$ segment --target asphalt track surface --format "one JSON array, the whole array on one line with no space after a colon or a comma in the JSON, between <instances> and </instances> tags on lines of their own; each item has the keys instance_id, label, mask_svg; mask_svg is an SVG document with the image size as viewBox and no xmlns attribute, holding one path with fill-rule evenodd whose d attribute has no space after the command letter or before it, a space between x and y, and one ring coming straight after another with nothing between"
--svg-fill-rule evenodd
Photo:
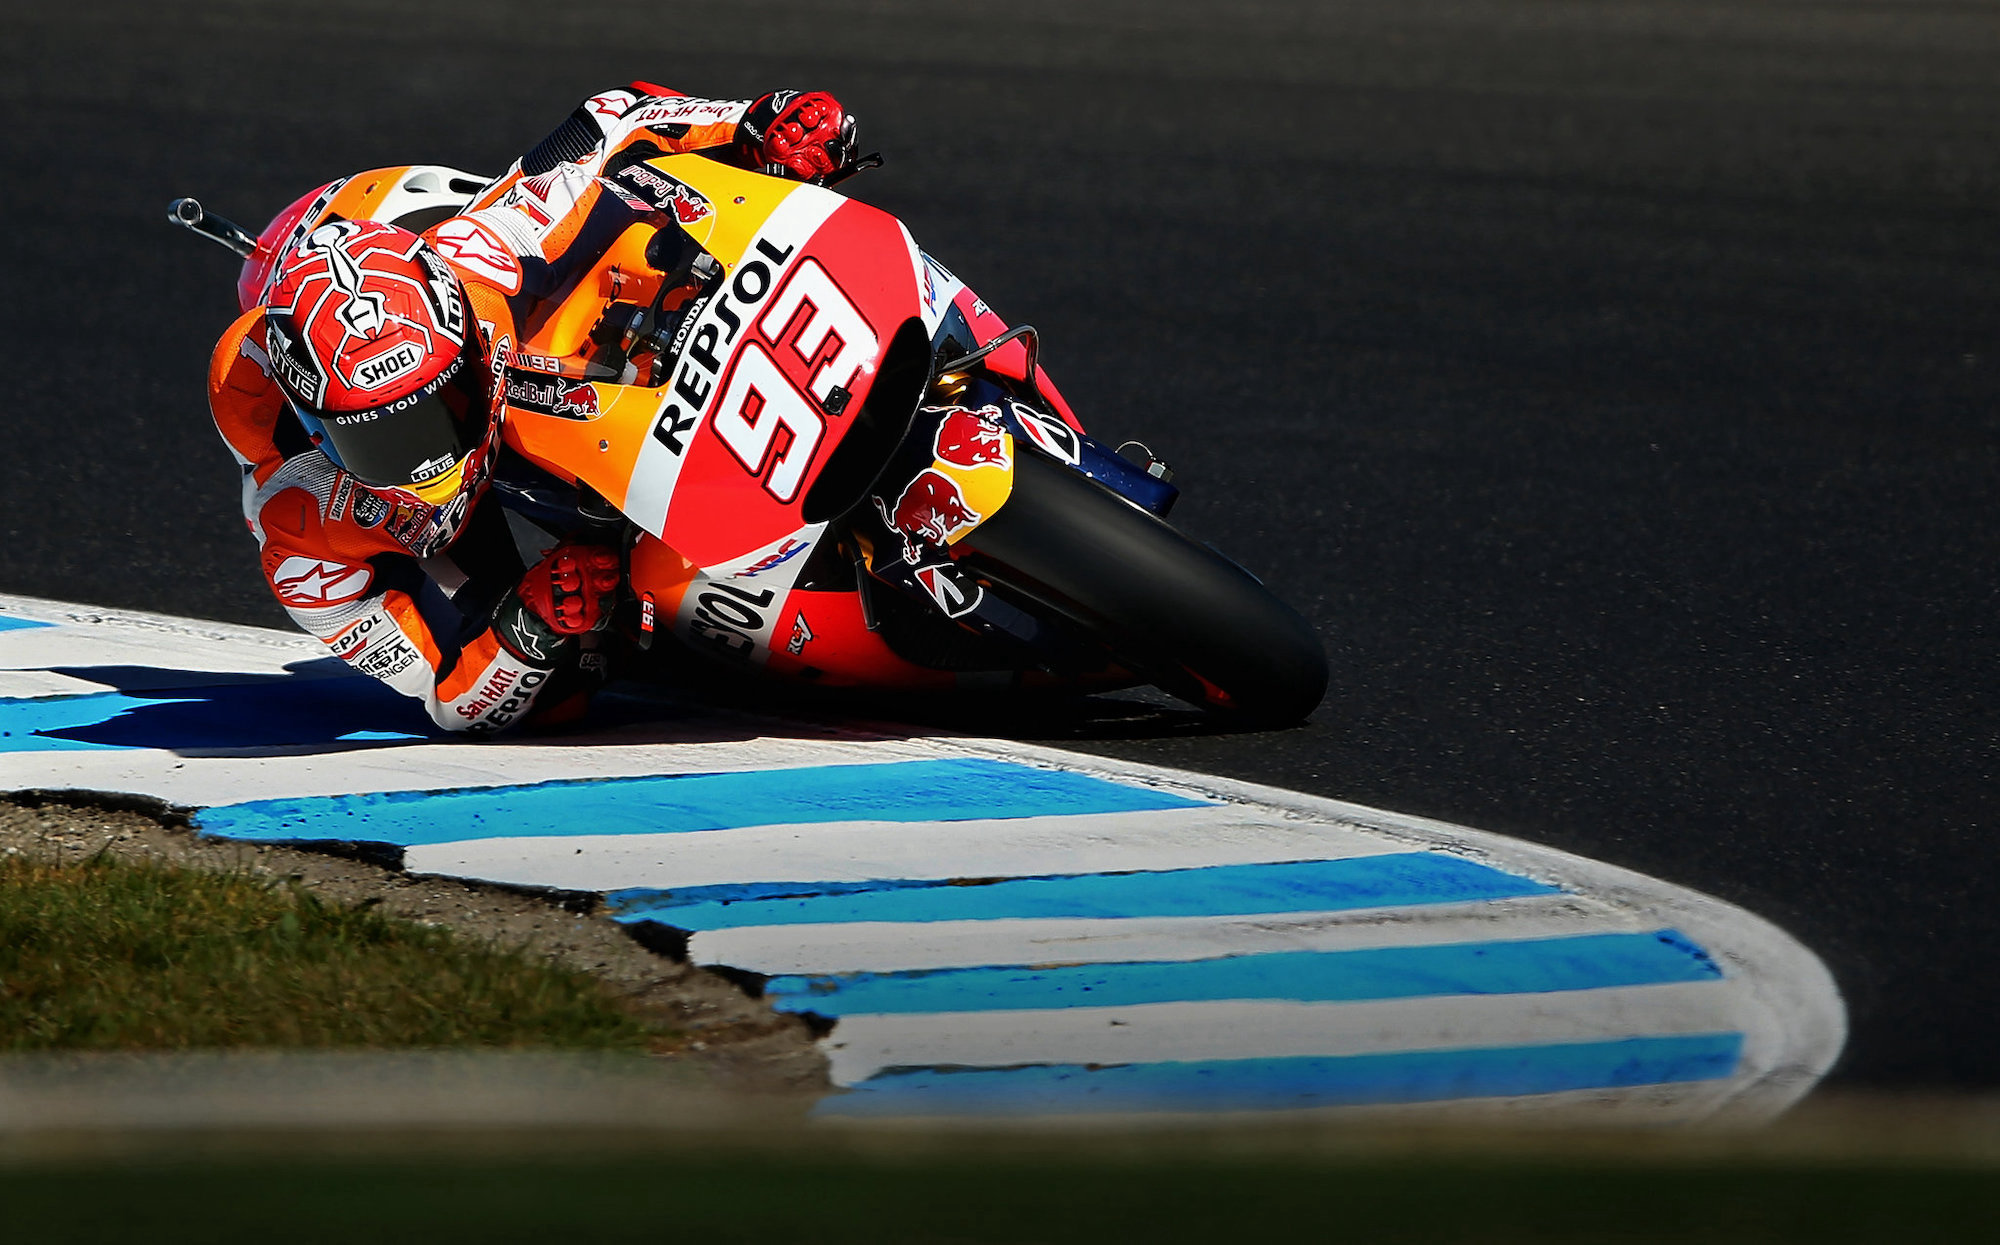
<instances>
[{"instance_id":1,"label":"asphalt track surface","mask_svg":"<svg viewBox=\"0 0 2000 1245\"><path fill-rule=\"evenodd\" d=\"M0 458L0 590L280 626L235 511L234 473L202 408L206 352L233 312L233 262L162 222L166 200L185 192L254 227L296 195L342 172L411 160L497 170L596 89L640 76L724 97L807 84L836 90L891 162L850 187L891 212L1007 317L1043 328L1049 368L1100 437L1145 439L1180 468L1180 524L1259 572L1318 625L1334 662L1334 689L1305 728L1248 735L1215 734L1185 713L1116 703L999 724L1016 736L1292 787L1546 842L1709 891L1779 922L1827 960L1853 1010L1847 1084L2000 1085L1994 796L1999 585L1992 508L2000 416L2000 8L1966 3L1169 2L810 0L720 6L498 3L301 5L93 0L10 14L0 65L0 262L9 452Z\"/></svg>"}]
</instances>

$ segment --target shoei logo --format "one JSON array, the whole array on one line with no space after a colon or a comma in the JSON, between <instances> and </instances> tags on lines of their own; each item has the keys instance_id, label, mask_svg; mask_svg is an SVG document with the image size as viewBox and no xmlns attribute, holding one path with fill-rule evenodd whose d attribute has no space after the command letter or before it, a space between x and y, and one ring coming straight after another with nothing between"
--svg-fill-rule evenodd
<instances>
[{"instance_id":1,"label":"shoei logo","mask_svg":"<svg viewBox=\"0 0 2000 1245\"><path fill-rule=\"evenodd\" d=\"M287 604L309 608L344 602L361 596L372 580L370 568L293 555L285 559L272 574L272 583L280 599Z\"/></svg>"},{"instance_id":2,"label":"shoei logo","mask_svg":"<svg viewBox=\"0 0 2000 1245\"><path fill-rule=\"evenodd\" d=\"M417 369L423 361L423 355L414 343L405 342L389 350L353 365L350 374L351 383L361 389L378 389Z\"/></svg>"}]
</instances>

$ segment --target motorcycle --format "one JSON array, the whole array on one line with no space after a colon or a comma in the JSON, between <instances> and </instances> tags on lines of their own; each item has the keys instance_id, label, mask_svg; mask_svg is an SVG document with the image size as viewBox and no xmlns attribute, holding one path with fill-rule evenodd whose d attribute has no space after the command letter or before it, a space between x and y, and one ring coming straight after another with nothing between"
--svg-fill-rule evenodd
<instances>
[{"instance_id":1,"label":"motorcycle","mask_svg":"<svg viewBox=\"0 0 2000 1245\"><path fill-rule=\"evenodd\" d=\"M1320 702L1328 679L1324 651L1312 627L1244 568L1164 522L1178 494L1166 464L1137 442L1114 448L1091 437L1040 365L1036 329L1005 324L971 288L921 249L896 217L821 186L774 178L688 153L629 162L607 187L672 219L666 226L635 223L567 293L525 323L522 340L495 350L505 444L525 467L495 471L500 504L558 530L582 516L616 532L627 552L629 596L621 624L642 647L666 635L725 664L824 687L931 690L1008 686L1101 690L1147 684L1238 721L1296 722ZM253 307L293 246L326 219L379 219L420 233L455 216L488 182L450 167L382 168L332 183L292 205L257 236L181 198L169 218L242 255L238 302ZM477 264L475 248L448 225L436 236L450 258Z\"/></svg>"}]
</instances>

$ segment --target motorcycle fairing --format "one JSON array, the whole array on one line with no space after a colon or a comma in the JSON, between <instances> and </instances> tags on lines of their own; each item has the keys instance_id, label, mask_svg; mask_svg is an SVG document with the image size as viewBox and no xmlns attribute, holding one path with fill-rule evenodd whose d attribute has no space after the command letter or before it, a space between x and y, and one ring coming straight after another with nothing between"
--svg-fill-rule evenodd
<instances>
[{"instance_id":1,"label":"motorcycle fairing","mask_svg":"<svg viewBox=\"0 0 2000 1245\"><path fill-rule=\"evenodd\" d=\"M688 337L671 391L663 401L659 425L686 431L686 455L673 455L667 438L656 433L638 465L643 479L649 455L663 467L651 484L675 480L658 529L662 538L705 567L725 563L800 526L814 467L832 453L864 403L883 348L896 331L910 276L902 273L903 299L879 288L895 275L858 273L835 254L844 239L832 225L859 205L839 206L816 242L774 228L711 301ZM626 512L646 527L652 497L646 506L630 505Z\"/></svg>"},{"instance_id":2,"label":"motorcycle fairing","mask_svg":"<svg viewBox=\"0 0 2000 1245\"><path fill-rule=\"evenodd\" d=\"M816 467L835 450L865 403L883 351L918 300L916 270L901 258L909 253L895 218L820 188L730 168L699 156L662 156L646 162L699 192L716 207L705 247L723 266L723 280L678 331L667 383L656 389L596 381L598 419L582 423L509 406L508 436L529 457L566 465L642 528L703 568L721 568L804 527L803 504ZM575 356L594 324L564 311L533 332L523 348L558 358ZM643 271L629 239L613 247L599 267L606 296L615 271ZM596 315L604 299L572 297L566 301Z\"/></svg>"},{"instance_id":3,"label":"motorcycle fairing","mask_svg":"<svg viewBox=\"0 0 2000 1245\"><path fill-rule=\"evenodd\" d=\"M915 566L957 543L1003 506L1012 489L1015 443L996 404L960 398L921 407L906 444L885 470L869 500L881 520L888 542L878 548L869 565L880 573L892 560ZM969 382L982 396L998 391L989 384Z\"/></svg>"},{"instance_id":4,"label":"motorcycle fairing","mask_svg":"<svg viewBox=\"0 0 2000 1245\"><path fill-rule=\"evenodd\" d=\"M716 377L695 360L682 358L659 389L594 379L596 418L578 421L509 400L505 436L519 451L559 473L587 483L651 536L663 536L675 494L706 430L685 394L694 393L712 399ZM729 299L732 283L751 291L773 280L771 253L795 261L806 253L802 245L843 201L829 193L730 168L697 156L659 158L683 183L697 180L684 161L709 175L699 189L710 201L731 205L699 222L699 239L725 268L724 287L705 306L686 340L693 342L710 332L719 341L739 307ZM645 249L653 230L635 223L577 283L563 302L527 333L518 349L546 369L552 364L580 377L587 368L582 357L607 301L631 286L649 297ZM744 490L756 517L735 549L699 548L694 554L719 564L801 525L796 517L776 521ZM727 368L736 357L718 358L710 351L702 357ZM744 483L744 468L736 467L737 483Z\"/></svg>"},{"instance_id":5,"label":"motorcycle fairing","mask_svg":"<svg viewBox=\"0 0 2000 1245\"><path fill-rule=\"evenodd\" d=\"M697 156L659 156L645 162L702 195L715 210L681 226L725 267L722 287L691 310L662 387L621 384L592 373L585 357L607 300L647 296L645 252L652 230L633 227L515 342L497 342L496 368L508 397L504 431L509 445L560 483L588 486L645 532L633 550L631 576L652 626L733 663L760 664L833 683L935 687L961 678L903 661L867 626L856 593L796 589L799 576L829 525L803 523L799 506L814 474L865 401L882 349L913 310L934 346L950 339L975 349L1008 328L963 282L919 249L899 220L822 189L747 172ZM1021 421L1008 413L979 454L936 443L949 418L920 412L906 444L923 447L920 457L883 473L891 504L920 476L940 483L965 506L932 549L876 567L891 584L976 631L1018 640L1025 619L953 567L950 548L1005 503ZM288 236L331 214L432 224L462 207L479 182L455 169L408 165L364 173L320 191ZM791 426L760 439L769 389L804 399L790 408L795 420L816 417L820 436L809 447ZM1026 356L1014 345L988 359L996 372L1021 376ZM1037 374L1035 390L1065 423L1075 420L1047 377ZM831 318L852 330L813 333ZM735 420L716 421L732 397Z\"/></svg>"},{"instance_id":6,"label":"motorcycle fairing","mask_svg":"<svg viewBox=\"0 0 2000 1245\"><path fill-rule=\"evenodd\" d=\"M966 290L965 284L933 258L921 250L906 228L901 228L902 236L910 254L913 269L918 277L918 297L921 319L935 346L940 339L945 320L960 293Z\"/></svg>"},{"instance_id":7,"label":"motorcycle fairing","mask_svg":"<svg viewBox=\"0 0 2000 1245\"><path fill-rule=\"evenodd\" d=\"M809 556L828 525L821 523L806 526L738 559L735 564L712 568L694 568L673 610L675 632L685 641L733 661L760 664L767 662L779 640L780 612L788 603Z\"/></svg>"}]
</instances>

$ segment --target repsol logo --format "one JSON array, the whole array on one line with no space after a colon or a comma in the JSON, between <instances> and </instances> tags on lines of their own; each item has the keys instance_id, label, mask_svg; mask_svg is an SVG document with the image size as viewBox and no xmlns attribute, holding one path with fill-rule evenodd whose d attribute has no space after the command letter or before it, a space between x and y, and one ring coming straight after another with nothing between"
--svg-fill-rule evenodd
<instances>
[{"instance_id":1,"label":"repsol logo","mask_svg":"<svg viewBox=\"0 0 2000 1245\"><path fill-rule=\"evenodd\" d=\"M689 625L690 636L713 647L721 654L737 660L748 660L754 653L758 637L767 630L766 613L776 596L772 588L753 592L732 584L718 582L707 586L699 595Z\"/></svg>"},{"instance_id":2,"label":"repsol logo","mask_svg":"<svg viewBox=\"0 0 2000 1245\"><path fill-rule=\"evenodd\" d=\"M498 728L514 721L532 702L535 688L539 687L546 679L546 675L530 672L523 677L514 694L507 697L485 714L483 721L491 727Z\"/></svg>"},{"instance_id":3,"label":"repsol logo","mask_svg":"<svg viewBox=\"0 0 2000 1245\"><path fill-rule=\"evenodd\" d=\"M519 674L503 669L494 673L479 690L476 699L456 707L456 713L465 718L484 718L488 724L498 726L510 720L532 699L533 690L546 681L547 674L528 670Z\"/></svg>"},{"instance_id":4,"label":"repsol logo","mask_svg":"<svg viewBox=\"0 0 2000 1245\"><path fill-rule=\"evenodd\" d=\"M326 641L336 655L344 659L351 659L367 642L368 637L382 618L380 614L371 614Z\"/></svg>"},{"instance_id":5,"label":"repsol logo","mask_svg":"<svg viewBox=\"0 0 2000 1245\"><path fill-rule=\"evenodd\" d=\"M714 297L682 351L672 391L653 430L653 436L675 456L682 455L712 396L724 362L744 325L775 285L776 276L796 250L796 245L780 249L761 237L754 246L759 257L741 263L729 286Z\"/></svg>"}]
</instances>

